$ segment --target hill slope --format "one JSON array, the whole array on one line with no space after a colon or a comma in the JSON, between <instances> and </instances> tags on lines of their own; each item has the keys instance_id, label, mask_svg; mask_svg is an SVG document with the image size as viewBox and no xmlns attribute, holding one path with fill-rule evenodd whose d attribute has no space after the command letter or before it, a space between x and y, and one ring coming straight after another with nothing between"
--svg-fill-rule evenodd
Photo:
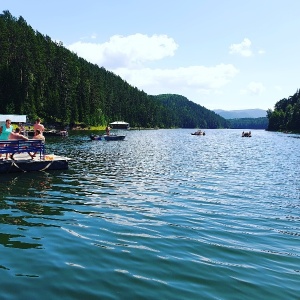
<instances>
[{"instance_id":1,"label":"hill slope","mask_svg":"<svg viewBox=\"0 0 300 300\"><path fill-rule=\"evenodd\" d=\"M245 118L256 118L265 117L267 116L267 112L265 110L259 109L254 109L236 110L232 110L228 111L219 109L217 109L213 111L226 119Z\"/></svg>"},{"instance_id":2,"label":"hill slope","mask_svg":"<svg viewBox=\"0 0 300 300\"><path fill-rule=\"evenodd\" d=\"M102 67L90 63L64 47L62 43L53 42L50 37L32 29L21 16L17 19L6 10L0 16L0 114L26 114L31 121L38 117L42 118L45 125L56 123L72 126L79 123L86 126L105 125L113 121L122 120L129 122L132 127L158 127L162 128L179 127L186 128L191 127L214 128L226 127L226 120L201 106L190 101L185 97L177 95L169 95L151 96L140 90L130 85L120 77Z\"/></svg>"},{"instance_id":3,"label":"hill slope","mask_svg":"<svg viewBox=\"0 0 300 300\"><path fill-rule=\"evenodd\" d=\"M268 118L266 117L263 117L259 118L242 118L228 119L227 121L229 122L230 126L230 128L235 129L267 129L268 127Z\"/></svg>"},{"instance_id":4,"label":"hill slope","mask_svg":"<svg viewBox=\"0 0 300 300\"><path fill-rule=\"evenodd\" d=\"M169 123L169 127L173 127L175 126L183 128L208 128L212 129L221 128L229 128L229 123L225 119L214 112L208 109L189 100L185 97L180 95L172 94L164 94L156 96L151 96L155 99L159 101L168 110L170 114L166 117L170 119L164 122L172 121Z\"/></svg>"}]
</instances>

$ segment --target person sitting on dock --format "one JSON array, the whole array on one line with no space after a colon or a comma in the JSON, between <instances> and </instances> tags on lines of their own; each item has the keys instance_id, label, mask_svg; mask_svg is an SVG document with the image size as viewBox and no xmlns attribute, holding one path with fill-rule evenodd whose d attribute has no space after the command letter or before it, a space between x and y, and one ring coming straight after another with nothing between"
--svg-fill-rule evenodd
<instances>
[{"instance_id":1,"label":"person sitting on dock","mask_svg":"<svg viewBox=\"0 0 300 300\"><path fill-rule=\"evenodd\" d=\"M9 136L9 140L28 140L28 137L25 136L20 133L20 129L16 127L15 132L11 132ZM14 153L12 153L11 155L10 153L10 158L13 159ZM30 153L29 151L28 153L31 157L32 159L33 157Z\"/></svg>"},{"instance_id":2,"label":"person sitting on dock","mask_svg":"<svg viewBox=\"0 0 300 300\"><path fill-rule=\"evenodd\" d=\"M45 137L44 136L38 128L35 132L36 133L33 138L33 139L42 140L44 143L45 141Z\"/></svg>"},{"instance_id":3,"label":"person sitting on dock","mask_svg":"<svg viewBox=\"0 0 300 300\"><path fill-rule=\"evenodd\" d=\"M41 140L41 141L45 142L45 137L44 137L39 129L36 129L35 133L37 134L35 135L34 135L33 139L37 140ZM37 152L34 153L29 155L32 157L32 158L37 156L36 155Z\"/></svg>"},{"instance_id":4,"label":"person sitting on dock","mask_svg":"<svg viewBox=\"0 0 300 300\"><path fill-rule=\"evenodd\" d=\"M34 136L37 135L37 130L39 130L42 135L44 131L45 130L44 125L41 124L41 120L42 119L38 118L37 117L36 122L33 127L34 127Z\"/></svg>"}]
</instances>

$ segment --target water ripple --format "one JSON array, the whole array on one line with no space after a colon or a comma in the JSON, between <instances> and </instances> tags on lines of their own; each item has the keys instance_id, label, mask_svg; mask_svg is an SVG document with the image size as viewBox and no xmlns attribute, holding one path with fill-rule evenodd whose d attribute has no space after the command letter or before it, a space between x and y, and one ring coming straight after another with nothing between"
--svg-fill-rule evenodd
<instances>
[{"instance_id":1,"label":"water ripple","mask_svg":"<svg viewBox=\"0 0 300 300\"><path fill-rule=\"evenodd\" d=\"M297 299L299 287L299 248L300 192L299 147L300 140L288 135L255 130L251 139L241 138L238 130L207 130L205 137L190 136L190 130L170 130L128 131L125 141L115 142L88 141L89 133L81 132L64 139L47 139L47 152L72 157L69 171L59 171L17 174L1 176L0 189L0 245L2 252L2 259L0 263L1 283L1 292L4 298L11 299L18 294L11 291L21 291L18 298L35 299L40 292L45 299L54 299L58 293L65 299L129 298L134 299L259 299L263 294L265 299Z\"/></svg>"}]
</instances>

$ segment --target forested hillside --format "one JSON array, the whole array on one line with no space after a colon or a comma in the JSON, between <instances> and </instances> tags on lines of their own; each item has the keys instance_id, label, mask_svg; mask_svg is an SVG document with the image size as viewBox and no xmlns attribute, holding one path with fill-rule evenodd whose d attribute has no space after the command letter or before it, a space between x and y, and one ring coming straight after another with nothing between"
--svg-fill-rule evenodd
<instances>
[{"instance_id":1,"label":"forested hillside","mask_svg":"<svg viewBox=\"0 0 300 300\"><path fill-rule=\"evenodd\" d=\"M298 90L295 94L287 99L285 98L277 102L275 105L274 111L270 110L267 111L269 122L268 130L273 131L285 131L300 132L300 91Z\"/></svg>"},{"instance_id":2,"label":"forested hillside","mask_svg":"<svg viewBox=\"0 0 300 300\"><path fill-rule=\"evenodd\" d=\"M34 31L21 16L17 21L7 10L0 17L0 109L3 114L7 113L26 114L33 120L37 116L43 118L45 122L82 123L90 125L102 125L115 120L125 120L130 122L132 126L152 126L160 116L159 106L155 103L143 92L131 86L113 73L88 62L68 50L61 44L53 42L50 37Z\"/></svg>"},{"instance_id":3,"label":"forested hillside","mask_svg":"<svg viewBox=\"0 0 300 300\"><path fill-rule=\"evenodd\" d=\"M268 118L266 117L260 117L258 118L244 118L230 119L226 120L229 122L229 127L232 129L267 129L268 127Z\"/></svg>"},{"instance_id":4,"label":"forested hillside","mask_svg":"<svg viewBox=\"0 0 300 300\"><path fill-rule=\"evenodd\" d=\"M162 94L164 95L152 96L159 100L165 107L170 109L170 112L165 117L165 123L167 121L168 127L172 127L177 126L174 124L179 124L179 127L186 128L227 128L229 123L225 119L213 112L200 105L198 105L184 97L179 95L169 94Z\"/></svg>"},{"instance_id":5,"label":"forested hillside","mask_svg":"<svg viewBox=\"0 0 300 300\"><path fill-rule=\"evenodd\" d=\"M22 17L16 18L11 15L9 11L5 11L0 16L0 114L25 114L32 120L39 116L47 123L59 122L65 124L83 123L87 125L104 125L112 121L121 120L129 122L132 127L194 127L213 128L224 127L226 123L222 118L183 97L179 96L168 102L163 97L149 96L144 92L132 86L113 73L88 62L65 48L62 44L52 41L50 37L32 29Z\"/></svg>"}]
</instances>

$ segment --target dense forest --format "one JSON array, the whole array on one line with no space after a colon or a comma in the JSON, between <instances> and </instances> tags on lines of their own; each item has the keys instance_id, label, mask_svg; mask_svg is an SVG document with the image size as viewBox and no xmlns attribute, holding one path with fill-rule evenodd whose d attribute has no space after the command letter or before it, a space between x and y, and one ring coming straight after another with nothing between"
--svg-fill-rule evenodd
<instances>
[{"instance_id":1,"label":"dense forest","mask_svg":"<svg viewBox=\"0 0 300 300\"><path fill-rule=\"evenodd\" d=\"M300 91L298 90L295 94L287 99L285 98L279 101L275 104L274 111L268 109L267 114L269 122L268 130L273 131L283 131L300 132Z\"/></svg>"},{"instance_id":2,"label":"dense forest","mask_svg":"<svg viewBox=\"0 0 300 300\"><path fill-rule=\"evenodd\" d=\"M214 112L209 110L204 107L193 102L182 96L173 94L161 94L163 95L153 96L153 97L166 108L168 108L170 112L166 115L164 119L168 126L169 127L173 127L177 126L183 128L228 128L229 124L225 119Z\"/></svg>"},{"instance_id":3,"label":"dense forest","mask_svg":"<svg viewBox=\"0 0 300 300\"><path fill-rule=\"evenodd\" d=\"M258 118L245 118L227 119L227 120L229 123L229 128L236 129L267 129L268 127L268 118L266 117L260 117Z\"/></svg>"},{"instance_id":4,"label":"dense forest","mask_svg":"<svg viewBox=\"0 0 300 300\"><path fill-rule=\"evenodd\" d=\"M94 125L104 125L115 120L123 120L130 123L131 127L158 127L165 128L178 127L189 128L193 127L212 128L218 128L227 127L227 121L218 115L192 102L181 96L169 95L151 96L124 81L118 76L102 67L89 63L64 47L62 43L53 42L50 37L32 29L21 16L17 19L11 15L9 11L3 11L0 17L0 114L26 114L31 121L40 116L45 123L77 124Z\"/></svg>"}]
</instances>

